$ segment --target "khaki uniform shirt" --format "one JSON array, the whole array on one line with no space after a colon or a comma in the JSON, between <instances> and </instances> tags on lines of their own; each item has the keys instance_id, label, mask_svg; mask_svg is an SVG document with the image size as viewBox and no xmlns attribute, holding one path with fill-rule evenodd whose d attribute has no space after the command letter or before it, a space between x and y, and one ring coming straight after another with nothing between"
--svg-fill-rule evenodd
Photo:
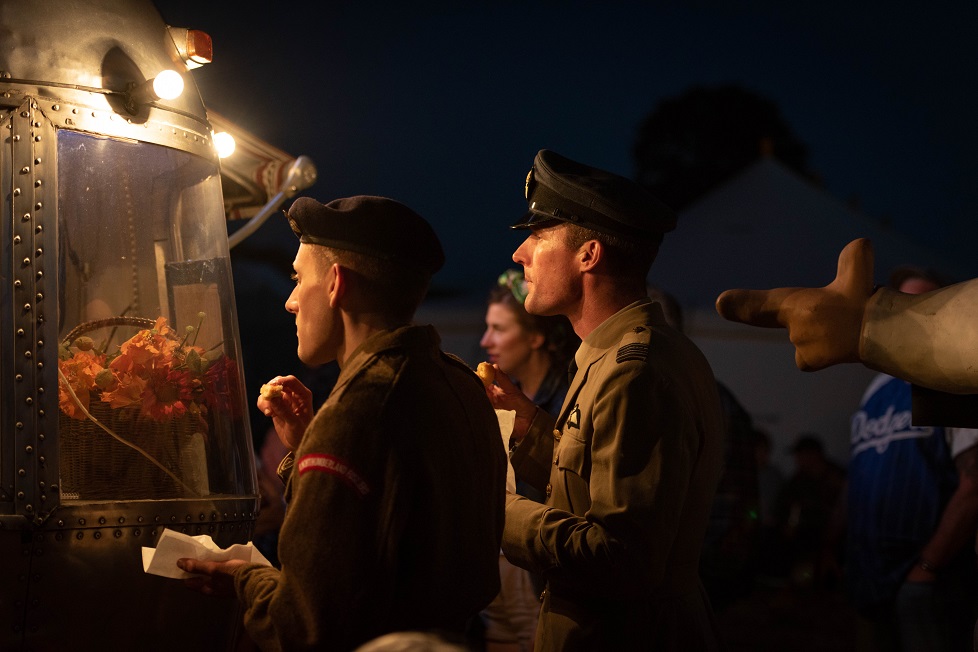
<instances>
[{"instance_id":1,"label":"khaki uniform shirt","mask_svg":"<svg viewBox=\"0 0 978 652\"><path fill-rule=\"evenodd\" d=\"M535 650L714 650L718 645L713 614L698 577L698 559L722 463L723 425L715 378L706 359L689 339L667 326L658 305L643 299L611 316L584 340L575 358L577 369L558 419L538 410L529 433L510 457L517 475L544 488L548 499L544 506L513 494L507 497L503 549L509 561L547 577Z\"/></svg>"},{"instance_id":2,"label":"khaki uniform shirt","mask_svg":"<svg viewBox=\"0 0 978 652\"><path fill-rule=\"evenodd\" d=\"M440 352L438 334L430 327L407 327L375 335L354 352L344 366L333 391L310 424L296 452L294 466L287 488L288 507L278 544L282 570L254 565L246 567L236 577L236 591L244 606L246 631L262 650L349 650L386 632L430 629L462 631L468 619L489 603L499 590L498 557L503 520L505 457L496 416L477 376L463 363Z\"/></svg>"}]
</instances>

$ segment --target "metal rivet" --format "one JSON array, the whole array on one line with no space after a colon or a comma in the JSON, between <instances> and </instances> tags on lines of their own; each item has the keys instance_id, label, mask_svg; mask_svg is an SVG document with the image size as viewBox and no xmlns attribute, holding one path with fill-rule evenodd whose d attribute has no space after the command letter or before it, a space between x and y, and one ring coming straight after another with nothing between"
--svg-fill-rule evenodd
<instances>
[{"instance_id":1,"label":"metal rivet","mask_svg":"<svg viewBox=\"0 0 978 652\"><path fill-rule=\"evenodd\" d=\"M23 336L25 333L26 332L22 329L18 329L17 331L17 335L19 336Z\"/></svg>"},{"instance_id":2,"label":"metal rivet","mask_svg":"<svg viewBox=\"0 0 978 652\"><path fill-rule=\"evenodd\" d=\"M106 522L106 521L105 517L99 517L98 522L99 524L103 524L103 526Z\"/></svg>"},{"instance_id":3,"label":"metal rivet","mask_svg":"<svg viewBox=\"0 0 978 652\"><path fill-rule=\"evenodd\" d=\"M15 197L20 196L21 192L20 188L15 188L13 191L13 196Z\"/></svg>"},{"instance_id":4,"label":"metal rivet","mask_svg":"<svg viewBox=\"0 0 978 652\"><path fill-rule=\"evenodd\" d=\"M93 535L94 538L96 539L100 539L102 535L101 536L101 532L96 531Z\"/></svg>"},{"instance_id":5,"label":"metal rivet","mask_svg":"<svg viewBox=\"0 0 978 652\"><path fill-rule=\"evenodd\" d=\"M41 209L43 205L40 201L35 204L35 210L39 210Z\"/></svg>"},{"instance_id":6,"label":"metal rivet","mask_svg":"<svg viewBox=\"0 0 978 652\"><path fill-rule=\"evenodd\" d=\"M25 358L29 358L28 359L32 357L32 353L29 349L28 351L25 351L24 354Z\"/></svg>"},{"instance_id":7,"label":"metal rivet","mask_svg":"<svg viewBox=\"0 0 978 652\"><path fill-rule=\"evenodd\" d=\"M42 158L38 157L36 159L35 157L34 164L36 165L41 163L41 159Z\"/></svg>"},{"instance_id":8,"label":"metal rivet","mask_svg":"<svg viewBox=\"0 0 978 652\"><path fill-rule=\"evenodd\" d=\"M14 237L13 242L15 244L19 244L21 241L21 237L18 235Z\"/></svg>"}]
</instances>

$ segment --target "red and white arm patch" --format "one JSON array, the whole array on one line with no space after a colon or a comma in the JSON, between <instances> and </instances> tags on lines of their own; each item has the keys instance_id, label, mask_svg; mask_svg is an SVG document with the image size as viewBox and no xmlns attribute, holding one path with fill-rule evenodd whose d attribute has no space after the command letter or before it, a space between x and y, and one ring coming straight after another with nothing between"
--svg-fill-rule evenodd
<instances>
[{"instance_id":1,"label":"red and white arm patch","mask_svg":"<svg viewBox=\"0 0 978 652\"><path fill-rule=\"evenodd\" d=\"M338 477L360 494L361 498L370 492L370 487L352 467L342 460L334 456L325 454L308 454L301 457L296 464L300 476L310 471L324 472Z\"/></svg>"}]
</instances>

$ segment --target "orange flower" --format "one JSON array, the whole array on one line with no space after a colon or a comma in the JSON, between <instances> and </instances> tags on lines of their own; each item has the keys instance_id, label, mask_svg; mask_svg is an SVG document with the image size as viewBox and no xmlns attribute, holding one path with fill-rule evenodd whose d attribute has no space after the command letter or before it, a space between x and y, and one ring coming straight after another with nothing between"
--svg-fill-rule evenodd
<instances>
[{"instance_id":1,"label":"orange flower","mask_svg":"<svg viewBox=\"0 0 978 652\"><path fill-rule=\"evenodd\" d=\"M117 372L124 372L135 375L145 375L149 371L160 367L169 366L175 351L179 346L179 342L174 338L175 332L166 325L166 319L160 316L152 329L143 329L120 346L120 354L111 362L110 367Z\"/></svg>"},{"instance_id":2,"label":"orange flower","mask_svg":"<svg viewBox=\"0 0 978 652\"><path fill-rule=\"evenodd\" d=\"M142 401L142 395L145 390L147 381L141 377L122 372L117 376L113 375L113 380L109 386L101 392L101 401L108 403L111 408L116 409L133 406L140 405Z\"/></svg>"},{"instance_id":3,"label":"orange flower","mask_svg":"<svg viewBox=\"0 0 978 652\"><path fill-rule=\"evenodd\" d=\"M92 350L75 350L71 358L59 360L59 367L62 373L67 380L68 388L59 383L59 404L62 410L71 418L80 419L84 418L84 414L78 405L79 401L87 410L90 404L90 395L96 385L95 379L104 368L104 356ZM78 401L71 397L68 387L73 391Z\"/></svg>"}]
</instances>

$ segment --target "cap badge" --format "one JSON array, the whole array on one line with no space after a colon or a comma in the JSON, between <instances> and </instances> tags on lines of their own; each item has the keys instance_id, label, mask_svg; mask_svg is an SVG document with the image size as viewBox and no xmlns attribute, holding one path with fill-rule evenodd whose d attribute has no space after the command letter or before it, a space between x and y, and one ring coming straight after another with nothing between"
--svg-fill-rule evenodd
<instances>
[{"instance_id":1,"label":"cap badge","mask_svg":"<svg viewBox=\"0 0 978 652\"><path fill-rule=\"evenodd\" d=\"M530 192L530 185L533 179L533 169L532 166L526 177L525 186L525 197L528 201Z\"/></svg>"}]
</instances>

